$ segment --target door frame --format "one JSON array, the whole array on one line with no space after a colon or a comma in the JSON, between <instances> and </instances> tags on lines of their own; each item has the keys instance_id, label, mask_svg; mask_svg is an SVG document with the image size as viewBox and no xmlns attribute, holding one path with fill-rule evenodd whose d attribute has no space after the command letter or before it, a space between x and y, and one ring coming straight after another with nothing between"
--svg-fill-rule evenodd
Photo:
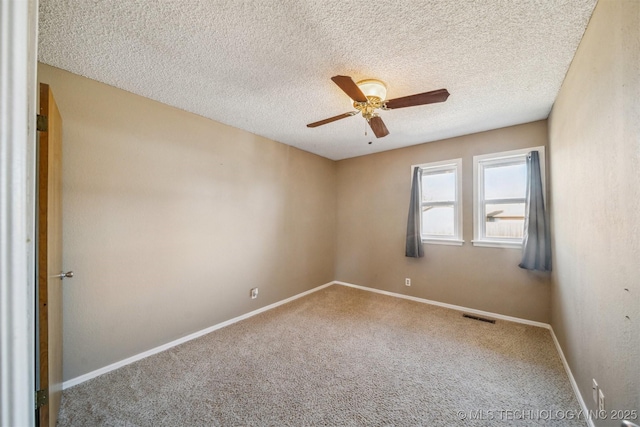
<instances>
[{"instance_id":1,"label":"door frame","mask_svg":"<svg viewBox=\"0 0 640 427\"><path fill-rule=\"evenodd\" d=\"M37 81L38 0L0 2L0 63L11 64L0 73L0 86L12 89L0 92L0 123L4 124L0 138L0 229L7 231L0 234L0 348L0 425L18 425L31 426L35 424L34 368L35 352L34 346L35 326L35 172Z\"/></svg>"}]
</instances>

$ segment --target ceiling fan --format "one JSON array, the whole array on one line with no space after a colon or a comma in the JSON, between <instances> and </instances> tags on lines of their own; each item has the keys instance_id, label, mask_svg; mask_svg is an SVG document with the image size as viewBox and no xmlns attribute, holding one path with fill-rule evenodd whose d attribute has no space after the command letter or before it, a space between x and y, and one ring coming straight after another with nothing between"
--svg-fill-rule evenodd
<instances>
[{"instance_id":1,"label":"ceiling fan","mask_svg":"<svg viewBox=\"0 0 640 427\"><path fill-rule=\"evenodd\" d=\"M446 101L450 94L446 89L442 89L393 99L385 101L386 93L386 85L382 81L374 79L361 80L356 84L350 76L337 75L330 79L337 85L353 100L353 105L356 110L308 124L307 127L313 128L361 113L367 121L378 139L390 134L382 119L376 111L377 109L387 110L436 103Z\"/></svg>"}]
</instances>

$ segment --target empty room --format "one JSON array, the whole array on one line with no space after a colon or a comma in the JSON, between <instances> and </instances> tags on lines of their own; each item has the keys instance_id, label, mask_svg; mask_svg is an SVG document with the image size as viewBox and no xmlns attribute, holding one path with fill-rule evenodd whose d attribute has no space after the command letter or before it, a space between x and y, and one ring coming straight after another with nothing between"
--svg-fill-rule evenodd
<instances>
[{"instance_id":1,"label":"empty room","mask_svg":"<svg viewBox=\"0 0 640 427\"><path fill-rule=\"evenodd\" d=\"M640 419L640 0L408 1L116 1L27 0L2 2L1 216L2 365L1 426L454 426L637 426Z\"/></svg>"}]
</instances>

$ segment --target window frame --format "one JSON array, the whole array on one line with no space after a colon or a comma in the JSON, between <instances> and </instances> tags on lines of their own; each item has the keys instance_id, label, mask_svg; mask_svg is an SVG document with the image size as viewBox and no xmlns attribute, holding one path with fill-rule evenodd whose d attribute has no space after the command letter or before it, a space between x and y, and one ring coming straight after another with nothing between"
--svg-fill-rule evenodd
<instances>
[{"instance_id":1,"label":"window frame","mask_svg":"<svg viewBox=\"0 0 640 427\"><path fill-rule=\"evenodd\" d=\"M530 151L538 151L540 160L540 165L543 189L543 197L546 204L546 174L545 147L542 146L474 156L473 161L474 190L473 195L473 211L474 237L471 243L475 246L521 249L523 244L523 238L504 238L486 237L485 222L485 210L486 200L484 196L485 189L484 184L484 171L487 166L495 167L496 165L505 166L521 163L522 159L526 162L526 157ZM524 202L526 207L526 194L521 198L497 199L489 199L493 202L506 202L510 201L518 203Z\"/></svg>"},{"instance_id":2,"label":"window frame","mask_svg":"<svg viewBox=\"0 0 640 427\"><path fill-rule=\"evenodd\" d=\"M413 177L413 172L415 168L420 168L423 172L433 173L453 171L455 178L455 200L453 201L454 217L454 236L447 236L425 235L423 232L423 220L422 209L424 205L437 204L442 202L422 202L422 178L419 183L420 197L420 228L421 242L429 244L451 245L462 246L464 242L463 238L462 191L462 158L411 165L411 177Z\"/></svg>"}]
</instances>

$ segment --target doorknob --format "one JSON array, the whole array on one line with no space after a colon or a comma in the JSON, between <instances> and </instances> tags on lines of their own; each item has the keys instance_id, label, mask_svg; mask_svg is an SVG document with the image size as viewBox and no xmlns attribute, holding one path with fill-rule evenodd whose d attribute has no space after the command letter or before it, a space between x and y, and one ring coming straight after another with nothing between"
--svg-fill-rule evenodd
<instances>
[{"instance_id":1,"label":"doorknob","mask_svg":"<svg viewBox=\"0 0 640 427\"><path fill-rule=\"evenodd\" d=\"M74 274L74 272L73 271L69 271L65 273L63 272L60 273L62 274L51 276L54 278L60 278L60 280L63 280L65 278L73 278Z\"/></svg>"}]
</instances>

